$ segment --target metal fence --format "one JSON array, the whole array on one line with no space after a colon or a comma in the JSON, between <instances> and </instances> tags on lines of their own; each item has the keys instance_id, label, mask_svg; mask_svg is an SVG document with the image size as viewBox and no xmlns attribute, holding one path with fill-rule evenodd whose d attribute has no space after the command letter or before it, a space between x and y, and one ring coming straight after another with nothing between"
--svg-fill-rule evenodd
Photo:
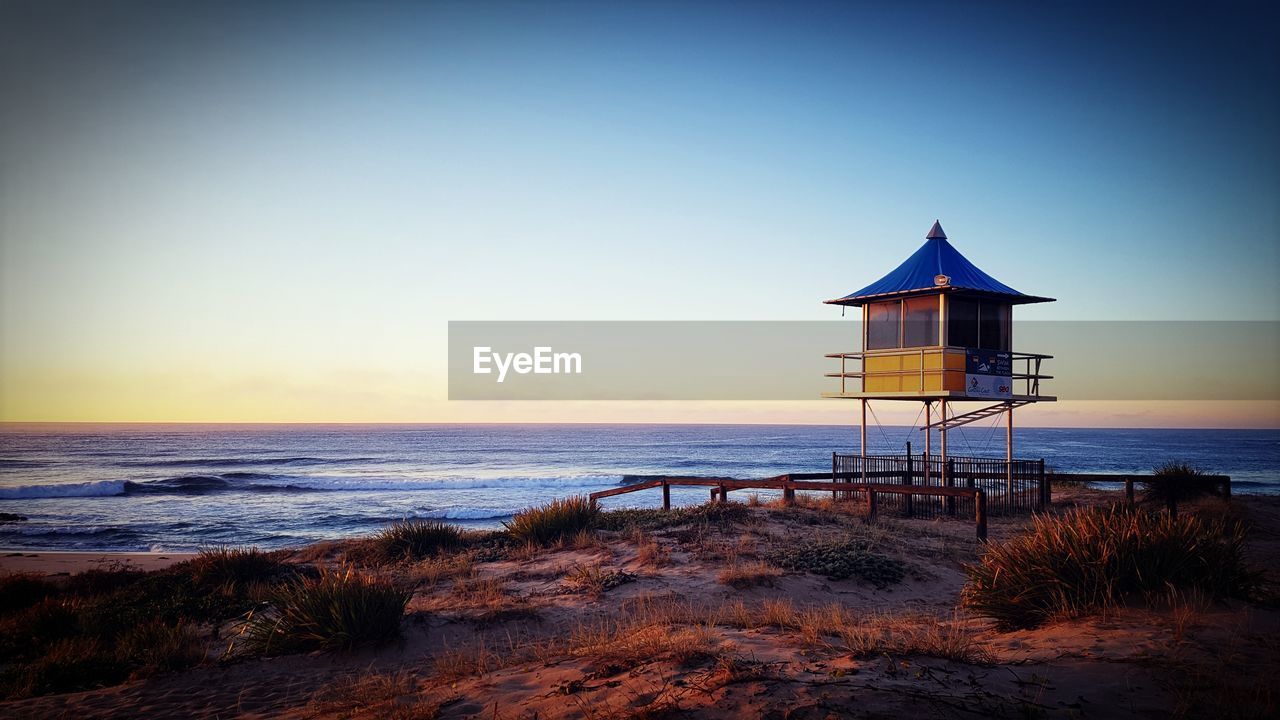
<instances>
[{"instance_id":1,"label":"metal fence","mask_svg":"<svg viewBox=\"0 0 1280 720\"><path fill-rule=\"evenodd\" d=\"M863 456L832 453L832 478L834 482L861 483L885 483L931 487L979 488L986 492L989 513L993 515L1027 513L1044 508L1049 503L1050 489L1043 460L981 458L949 455L945 460L935 455L912 454ZM973 499L923 495L885 496L883 510L899 512L910 517L973 516Z\"/></svg>"}]
</instances>

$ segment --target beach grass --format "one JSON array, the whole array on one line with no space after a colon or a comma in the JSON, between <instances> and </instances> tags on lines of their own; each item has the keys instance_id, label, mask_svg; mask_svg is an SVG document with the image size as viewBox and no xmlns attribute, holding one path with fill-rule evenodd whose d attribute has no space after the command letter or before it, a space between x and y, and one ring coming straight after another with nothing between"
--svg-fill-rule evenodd
<instances>
[{"instance_id":1,"label":"beach grass","mask_svg":"<svg viewBox=\"0 0 1280 720\"><path fill-rule=\"evenodd\" d=\"M248 654L274 655L315 650L347 650L358 646L382 643L398 636L402 617L411 593L385 580L350 567L337 570L321 570L318 576L300 578L278 587L272 594L267 607L251 614L243 624L237 643L241 651Z\"/></svg>"},{"instance_id":2,"label":"beach grass","mask_svg":"<svg viewBox=\"0 0 1280 720\"><path fill-rule=\"evenodd\" d=\"M1144 499L1163 504L1172 501L1179 503L1214 494L1219 493L1219 484L1211 475L1202 469L1183 461L1172 461L1163 464L1153 470L1153 474L1142 481Z\"/></svg>"},{"instance_id":3,"label":"beach grass","mask_svg":"<svg viewBox=\"0 0 1280 720\"><path fill-rule=\"evenodd\" d=\"M515 514L511 521L504 522L504 527L511 538L520 543L530 543L545 546L572 539L583 531L593 529L601 513L598 503L584 496L573 496L563 499L558 499L544 505L527 509Z\"/></svg>"},{"instance_id":4,"label":"beach grass","mask_svg":"<svg viewBox=\"0 0 1280 720\"><path fill-rule=\"evenodd\" d=\"M187 572L197 585L205 588L222 586L241 587L253 583L269 581L286 571L285 565L274 555L252 547L216 547L202 550L192 559L174 566L173 572Z\"/></svg>"},{"instance_id":5,"label":"beach grass","mask_svg":"<svg viewBox=\"0 0 1280 720\"><path fill-rule=\"evenodd\" d=\"M1211 597L1243 597L1253 588L1257 576L1245 566L1243 556L1244 528L1228 519L1129 511L1118 507L1077 509L1060 516L1038 516L1027 530L1012 539L991 546L977 563L967 566L968 581L960 597L963 605L1007 628L1030 628L1058 618L1081 616L1113 607L1133 597L1151 598L1172 589L1197 590Z\"/></svg>"},{"instance_id":6,"label":"beach grass","mask_svg":"<svg viewBox=\"0 0 1280 720\"><path fill-rule=\"evenodd\" d=\"M462 529L454 525L436 521L420 520L404 520L389 525L373 537L373 544L376 555L383 560L392 562L404 560L413 561L419 560L459 549L464 545L464 535Z\"/></svg>"}]
</instances>

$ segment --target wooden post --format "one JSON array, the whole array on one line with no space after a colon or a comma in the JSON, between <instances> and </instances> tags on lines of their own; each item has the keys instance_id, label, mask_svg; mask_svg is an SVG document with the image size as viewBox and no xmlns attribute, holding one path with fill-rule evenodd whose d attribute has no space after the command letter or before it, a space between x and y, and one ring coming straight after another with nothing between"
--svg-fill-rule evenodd
<instances>
[{"instance_id":1,"label":"wooden post","mask_svg":"<svg viewBox=\"0 0 1280 720\"><path fill-rule=\"evenodd\" d=\"M727 486L723 484L719 486L719 502L723 503L727 502L727 494L729 490Z\"/></svg>"},{"instance_id":2,"label":"wooden post","mask_svg":"<svg viewBox=\"0 0 1280 720\"><path fill-rule=\"evenodd\" d=\"M671 510L670 491L670 484L664 481L662 484L663 510Z\"/></svg>"},{"instance_id":3,"label":"wooden post","mask_svg":"<svg viewBox=\"0 0 1280 720\"><path fill-rule=\"evenodd\" d=\"M795 489L791 487L786 487L783 491L783 495L784 505L791 506L795 504Z\"/></svg>"},{"instance_id":4,"label":"wooden post","mask_svg":"<svg viewBox=\"0 0 1280 720\"><path fill-rule=\"evenodd\" d=\"M1135 504L1135 494L1134 481L1132 477L1127 476L1124 478L1126 503L1129 508L1133 508Z\"/></svg>"},{"instance_id":5,"label":"wooden post","mask_svg":"<svg viewBox=\"0 0 1280 720\"><path fill-rule=\"evenodd\" d=\"M719 490L717 487L712 487L709 492L710 496L710 502L716 502L718 498L717 497Z\"/></svg>"},{"instance_id":6,"label":"wooden post","mask_svg":"<svg viewBox=\"0 0 1280 720\"><path fill-rule=\"evenodd\" d=\"M946 459L944 473L945 483L947 487L954 487L954 460L950 459ZM956 516L956 500L954 496L948 496L946 500L946 509L948 516Z\"/></svg>"},{"instance_id":7,"label":"wooden post","mask_svg":"<svg viewBox=\"0 0 1280 720\"><path fill-rule=\"evenodd\" d=\"M983 543L987 542L987 501L985 491L978 489L975 500L975 519L977 527L977 537L979 541Z\"/></svg>"},{"instance_id":8,"label":"wooden post","mask_svg":"<svg viewBox=\"0 0 1280 720\"><path fill-rule=\"evenodd\" d=\"M876 493L873 489L866 490L867 496L867 522L870 523L875 520L877 509L877 502Z\"/></svg>"},{"instance_id":9,"label":"wooden post","mask_svg":"<svg viewBox=\"0 0 1280 720\"><path fill-rule=\"evenodd\" d=\"M831 478L833 483L837 482L837 453L833 451L832 454L832 473ZM839 491L833 489L833 501L839 499Z\"/></svg>"},{"instance_id":10,"label":"wooden post","mask_svg":"<svg viewBox=\"0 0 1280 720\"><path fill-rule=\"evenodd\" d=\"M1231 498L1231 480L1229 476L1225 476L1223 480L1223 493L1224 501L1230 502Z\"/></svg>"}]
</instances>

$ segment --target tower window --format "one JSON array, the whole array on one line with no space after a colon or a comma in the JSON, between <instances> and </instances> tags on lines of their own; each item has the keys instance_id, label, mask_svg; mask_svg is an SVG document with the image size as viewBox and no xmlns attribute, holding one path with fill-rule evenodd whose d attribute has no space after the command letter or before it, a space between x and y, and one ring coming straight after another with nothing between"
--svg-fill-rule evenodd
<instances>
[{"instance_id":1,"label":"tower window","mask_svg":"<svg viewBox=\"0 0 1280 720\"><path fill-rule=\"evenodd\" d=\"M936 295L904 299L904 316L903 347L927 347L939 345L939 300Z\"/></svg>"},{"instance_id":2,"label":"tower window","mask_svg":"<svg viewBox=\"0 0 1280 720\"><path fill-rule=\"evenodd\" d=\"M980 347L985 349L1002 350L1010 350L1010 328L1011 306L983 301L980 307Z\"/></svg>"},{"instance_id":3,"label":"tower window","mask_svg":"<svg viewBox=\"0 0 1280 720\"><path fill-rule=\"evenodd\" d=\"M955 297L949 297L947 301L948 331L947 343L949 346L970 348L979 346L979 302L975 300Z\"/></svg>"},{"instance_id":4,"label":"tower window","mask_svg":"<svg viewBox=\"0 0 1280 720\"><path fill-rule=\"evenodd\" d=\"M901 308L900 301L884 302L868 304L867 349L871 350L896 348L900 347L901 321Z\"/></svg>"}]
</instances>

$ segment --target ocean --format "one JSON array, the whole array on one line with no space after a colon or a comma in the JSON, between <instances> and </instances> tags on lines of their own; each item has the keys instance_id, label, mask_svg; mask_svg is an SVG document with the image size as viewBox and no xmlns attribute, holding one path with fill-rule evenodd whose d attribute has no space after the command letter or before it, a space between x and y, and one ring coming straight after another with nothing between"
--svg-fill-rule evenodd
<instances>
[{"instance_id":1,"label":"ocean","mask_svg":"<svg viewBox=\"0 0 1280 720\"><path fill-rule=\"evenodd\" d=\"M0 512L26 516L26 521L0 523L0 550L47 550L180 551L220 545L297 546L318 540L362 535L401 518L437 518L472 527L495 527L517 510L554 498L615 487L628 475L666 474L762 477L784 473L830 470L830 452L856 450L856 427L728 425L41 425L0 425ZM1081 472L1145 472L1168 460L1186 460L1206 470L1232 476L1234 493L1280 493L1280 430L1059 429L1022 428L1016 430L1016 457L1044 458L1052 470ZM954 454L1003 456L1003 427L967 428L949 434L949 448ZM870 452L899 452L909 438L919 450L922 433L905 427L872 428L868 432ZM654 490L607 499L606 507L654 506L661 496ZM706 488L674 488L673 503L705 502Z\"/></svg>"}]
</instances>

